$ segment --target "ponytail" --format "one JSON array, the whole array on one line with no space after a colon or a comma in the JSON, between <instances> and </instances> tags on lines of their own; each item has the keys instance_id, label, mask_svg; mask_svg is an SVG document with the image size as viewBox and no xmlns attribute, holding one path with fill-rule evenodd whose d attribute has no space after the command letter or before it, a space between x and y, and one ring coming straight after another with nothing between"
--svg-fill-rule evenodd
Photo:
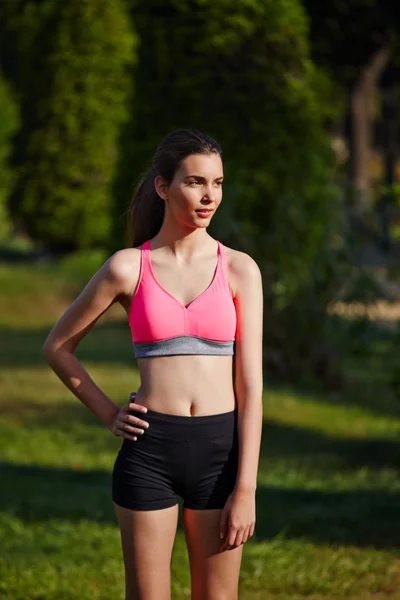
<instances>
[{"instance_id":1,"label":"ponytail","mask_svg":"<svg viewBox=\"0 0 400 600\"><path fill-rule=\"evenodd\" d=\"M128 211L128 238L130 247L137 247L147 240L155 236L159 231L163 222L165 210L165 203L159 196L156 191L154 184L154 180L157 175L154 167L143 174L135 190L131 204Z\"/></svg>"}]
</instances>

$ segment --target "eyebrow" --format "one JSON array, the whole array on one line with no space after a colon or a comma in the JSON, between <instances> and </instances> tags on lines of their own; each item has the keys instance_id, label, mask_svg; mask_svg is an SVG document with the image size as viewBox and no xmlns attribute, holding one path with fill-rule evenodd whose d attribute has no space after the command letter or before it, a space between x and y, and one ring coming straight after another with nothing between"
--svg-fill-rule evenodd
<instances>
[{"instance_id":1,"label":"eyebrow","mask_svg":"<svg viewBox=\"0 0 400 600\"><path fill-rule=\"evenodd\" d=\"M199 179L203 180L206 179L202 176L198 175L187 175L189 176L185 176L184 179L190 178L190 177ZM220 176L216 178L214 179L216 180L225 178L224 177L224 176Z\"/></svg>"}]
</instances>

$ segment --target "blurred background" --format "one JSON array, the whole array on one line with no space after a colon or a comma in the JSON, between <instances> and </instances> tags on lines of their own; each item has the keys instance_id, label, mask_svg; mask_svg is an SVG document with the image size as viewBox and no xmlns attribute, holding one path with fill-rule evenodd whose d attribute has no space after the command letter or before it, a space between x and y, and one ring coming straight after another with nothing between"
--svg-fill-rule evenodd
<instances>
[{"instance_id":1,"label":"blurred background","mask_svg":"<svg viewBox=\"0 0 400 600\"><path fill-rule=\"evenodd\" d=\"M0 448L0 596L6 600L123 598L123 566L117 524L111 503L111 470L120 442L63 386L44 361L41 348L48 332L103 262L115 251L127 246L126 212L136 184L162 138L175 128L193 127L214 136L223 147L224 199L207 230L214 238L253 257L262 270L264 293L264 425L257 496L257 533L245 546L239 594L242 600L354 599L400 599L400 444L400 167L399 158L400 6L388 0L34 0L4 0L0 5ZM116 402L123 406L140 384L125 313L119 305L108 310L75 352L97 384ZM172 598L190 598L189 568L181 522L172 559Z\"/></svg>"}]
</instances>

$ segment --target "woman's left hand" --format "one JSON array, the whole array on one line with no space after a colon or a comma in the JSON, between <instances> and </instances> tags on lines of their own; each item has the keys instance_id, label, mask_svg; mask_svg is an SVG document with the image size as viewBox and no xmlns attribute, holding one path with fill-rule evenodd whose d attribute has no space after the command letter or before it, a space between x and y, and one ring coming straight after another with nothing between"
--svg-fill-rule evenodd
<instances>
[{"instance_id":1,"label":"woman's left hand","mask_svg":"<svg viewBox=\"0 0 400 600\"><path fill-rule=\"evenodd\" d=\"M237 489L230 494L221 513L220 526L220 534L221 538L225 538L220 548L221 552L230 549L236 548L247 541L253 535L255 526L255 491Z\"/></svg>"}]
</instances>

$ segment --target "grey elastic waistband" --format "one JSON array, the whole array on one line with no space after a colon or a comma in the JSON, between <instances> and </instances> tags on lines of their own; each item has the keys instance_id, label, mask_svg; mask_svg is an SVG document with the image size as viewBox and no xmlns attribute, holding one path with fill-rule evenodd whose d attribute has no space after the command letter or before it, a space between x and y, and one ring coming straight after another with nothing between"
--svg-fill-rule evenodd
<instances>
[{"instance_id":1,"label":"grey elastic waistband","mask_svg":"<svg viewBox=\"0 0 400 600\"><path fill-rule=\"evenodd\" d=\"M135 357L138 358L168 355L201 354L214 355L231 355L235 354L235 341L216 341L194 336L178 336L169 339L152 342L138 342L133 344Z\"/></svg>"}]
</instances>

